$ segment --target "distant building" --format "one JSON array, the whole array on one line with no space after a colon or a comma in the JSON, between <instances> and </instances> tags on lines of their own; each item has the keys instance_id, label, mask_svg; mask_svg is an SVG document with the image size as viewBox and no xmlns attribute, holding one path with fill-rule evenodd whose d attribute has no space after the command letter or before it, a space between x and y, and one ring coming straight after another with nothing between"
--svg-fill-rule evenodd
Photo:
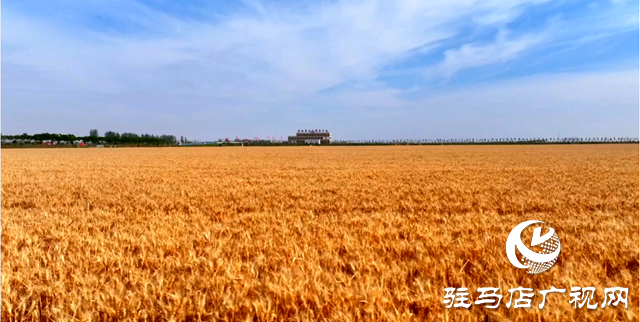
<instances>
[{"instance_id":1,"label":"distant building","mask_svg":"<svg viewBox=\"0 0 640 322\"><path fill-rule=\"evenodd\" d=\"M302 143L309 144L330 144L332 141L331 133L327 130L317 129L311 130L298 130L295 136L288 136L288 142L291 144L298 144Z\"/></svg>"}]
</instances>

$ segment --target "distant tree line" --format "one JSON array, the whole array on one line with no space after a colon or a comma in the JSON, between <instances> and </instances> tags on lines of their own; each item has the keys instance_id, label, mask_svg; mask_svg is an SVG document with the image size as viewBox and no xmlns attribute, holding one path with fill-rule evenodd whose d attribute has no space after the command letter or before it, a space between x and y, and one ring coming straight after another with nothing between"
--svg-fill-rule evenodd
<instances>
[{"instance_id":1,"label":"distant tree line","mask_svg":"<svg viewBox=\"0 0 640 322\"><path fill-rule=\"evenodd\" d=\"M173 135L138 134L129 132L120 133L112 131L107 131L101 137L97 129L91 129L88 136L76 136L71 134L42 133L30 135L26 133L18 135L1 135L3 145L45 144L49 145L90 144L133 145L139 146L144 145L175 145L179 143L185 145L232 145L236 144L251 145L297 145L318 144L313 142L297 143L290 143L286 140L269 139L263 140L256 138L252 140L247 139L241 140L237 138L233 141L220 139L216 142L206 142L195 140L189 140L182 135L179 140ZM576 137L562 138L477 138L455 139L416 139L376 140L334 140L329 144L336 145L450 145L520 144L562 144L625 143L638 143L639 139L635 137Z\"/></svg>"},{"instance_id":2,"label":"distant tree line","mask_svg":"<svg viewBox=\"0 0 640 322\"><path fill-rule=\"evenodd\" d=\"M335 140L331 143L335 145L347 144L370 145L380 145L399 144L420 145L424 144L433 145L442 145L459 144L464 145L501 144L549 144L594 143L639 143L638 137L566 137L564 138L476 138L454 139L407 139L385 140Z\"/></svg>"},{"instance_id":3,"label":"distant tree line","mask_svg":"<svg viewBox=\"0 0 640 322\"><path fill-rule=\"evenodd\" d=\"M297 145L301 146L312 145L343 145L347 146L372 145L515 145L556 144L600 144L623 143L639 143L639 139L634 137L589 137L583 138L572 137L568 138L505 138L473 139L417 139L413 140L409 139L385 140L334 140L328 144L320 144L319 140L308 140L301 142L291 143L286 140L279 140L275 139L265 140L252 140L246 139L242 140L238 139L232 141L227 139L224 140L220 139L216 142L208 141L198 141L182 142L183 145L194 146L242 146L274 146L286 146Z\"/></svg>"},{"instance_id":4,"label":"distant tree line","mask_svg":"<svg viewBox=\"0 0 640 322\"><path fill-rule=\"evenodd\" d=\"M104 136L99 136L98 130L92 129L88 136L77 136L73 134L41 133L30 135L26 133L18 135L1 135L2 144L21 143L31 143L58 142L63 144L86 143L98 144L99 143L114 144L137 145L172 145L177 144L177 140L175 136L171 135L164 135L140 134L125 132L121 134L113 131L106 131Z\"/></svg>"},{"instance_id":5,"label":"distant tree line","mask_svg":"<svg viewBox=\"0 0 640 322\"><path fill-rule=\"evenodd\" d=\"M177 144L178 141L174 135L161 135L141 134L139 135L135 133L125 132L121 134L117 132L110 131L106 131L103 137L104 141L118 143L140 143L163 144Z\"/></svg>"}]
</instances>

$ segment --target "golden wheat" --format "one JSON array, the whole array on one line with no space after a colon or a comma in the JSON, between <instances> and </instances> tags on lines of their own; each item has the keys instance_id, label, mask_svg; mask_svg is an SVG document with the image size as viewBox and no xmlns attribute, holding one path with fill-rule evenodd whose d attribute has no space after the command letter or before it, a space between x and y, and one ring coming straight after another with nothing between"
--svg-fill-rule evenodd
<instances>
[{"instance_id":1,"label":"golden wheat","mask_svg":"<svg viewBox=\"0 0 640 322\"><path fill-rule=\"evenodd\" d=\"M639 145L582 145L578 146L356 147L42 149L2 150L1 313L2 321L205 320L317 320L462 321L495 320L534 321L565 320L638 320L639 198ZM505 255L505 241L512 227L530 218L546 222L557 230L563 250L552 270L540 275L530 275L510 265ZM594 301L601 302L604 287L629 287L629 308L574 309L567 293L547 296L545 308L539 311L537 291L551 288L597 287ZM474 305L470 309L444 308L445 287L468 287L474 301L476 287L498 287L505 297L497 310ZM536 290L531 309L505 309L509 289L520 286Z\"/></svg>"}]
</instances>

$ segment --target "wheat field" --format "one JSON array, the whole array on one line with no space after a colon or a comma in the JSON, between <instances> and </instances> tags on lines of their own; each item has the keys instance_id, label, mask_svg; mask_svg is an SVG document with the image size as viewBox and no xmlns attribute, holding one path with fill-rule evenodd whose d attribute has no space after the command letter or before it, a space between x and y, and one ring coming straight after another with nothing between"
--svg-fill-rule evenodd
<instances>
[{"instance_id":1,"label":"wheat field","mask_svg":"<svg viewBox=\"0 0 640 322\"><path fill-rule=\"evenodd\" d=\"M637 145L495 146L284 147L60 149L15 149L2 151L1 215L1 321L186 321L215 320L238 321L551 321L560 320L593 321L608 320L639 321L639 150ZM541 220L556 229L563 248L556 264L544 274L531 275L510 265L505 254L505 241L512 228L524 220ZM477 305L466 308L446 308L443 303L446 287L469 288L471 301L477 300L476 287L499 287L504 298L496 310ZM602 303L604 287L629 287L628 306L574 309L568 293L574 286L597 288L593 302ZM530 309L505 307L511 287L533 288L536 293ZM565 294L549 295L541 311L537 292L552 287L568 289Z\"/></svg>"}]
</instances>

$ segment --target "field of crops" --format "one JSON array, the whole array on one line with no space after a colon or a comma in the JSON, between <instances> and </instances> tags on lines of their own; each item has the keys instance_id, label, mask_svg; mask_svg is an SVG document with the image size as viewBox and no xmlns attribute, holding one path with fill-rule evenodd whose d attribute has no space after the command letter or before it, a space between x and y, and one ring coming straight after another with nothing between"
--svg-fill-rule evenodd
<instances>
[{"instance_id":1,"label":"field of crops","mask_svg":"<svg viewBox=\"0 0 640 322\"><path fill-rule=\"evenodd\" d=\"M489 320L536 321L567 320L586 321L607 320L638 321L639 203L639 151L637 145L362 147L286 147L59 149L15 149L2 151L1 232L1 320L176 320L311 320L468 321ZM510 265L505 253L506 236L520 221L541 220L556 229L563 248L556 264L544 274L531 275ZM604 287L629 287L628 309L623 306L589 309L569 305L569 291L574 286L597 288L592 303L602 303ZM470 308L446 308L443 303L446 287L469 288L472 302L477 300L476 287L499 287L504 298L497 310L473 304ZM511 287L533 288L536 293L530 309L505 307ZM566 293L549 295L541 311L538 291L553 287L567 289Z\"/></svg>"}]
</instances>

